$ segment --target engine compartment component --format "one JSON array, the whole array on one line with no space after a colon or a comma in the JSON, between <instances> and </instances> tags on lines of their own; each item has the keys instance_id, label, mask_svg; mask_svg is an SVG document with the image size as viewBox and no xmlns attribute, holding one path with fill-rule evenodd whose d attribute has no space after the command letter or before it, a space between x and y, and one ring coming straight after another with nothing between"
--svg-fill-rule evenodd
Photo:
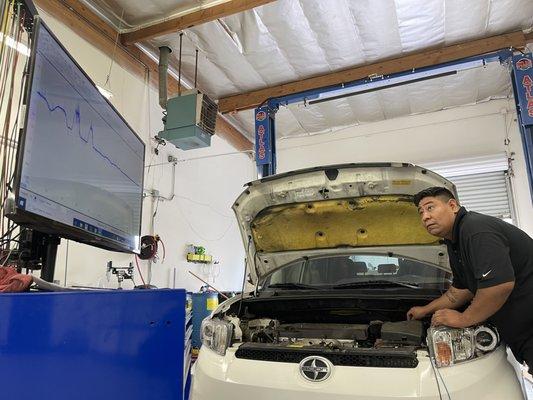
<instances>
[{"instance_id":1,"label":"engine compartment component","mask_svg":"<svg viewBox=\"0 0 533 400\"><path fill-rule=\"evenodd\" d=\"M381 339L386 342L390 342L415 345L420 344L424 333L423 324L419 321L409 320L411 321L387 322L382 324L381 331Z\"/></svg>"},{"instance_id":2,"label":"engine compartment component","mask_svg":"<svg viewBox=\"0 0 533 400\"><path fill-rule=\"evenodd\" d=\"M423 346L424 334L424 327L421 321L409 321L391 322L373 321L369 324L306 323L281 323L276 319L262 318L240 321L240 328L243 333L243 342L261 343L277 345L283 347L301 348L305 347L338 349L363 348L394 348L411 346L418 347Z\"/></svg>"},{"instance_id":3,"label":"engine compartment component","mask_svg":"<svg viewBox=\"0 0 533 400\"><path fill-rule=\"evenodd\" d=\"M298 323L296 324L282 324L279 326L280 332L280 336L290 338L302 338L306 337L317 338L347 339L360 341L368 339L367 325L361 324L337 324L333 323L329 324L311 323Z\"/></svg>"}]
</instances>

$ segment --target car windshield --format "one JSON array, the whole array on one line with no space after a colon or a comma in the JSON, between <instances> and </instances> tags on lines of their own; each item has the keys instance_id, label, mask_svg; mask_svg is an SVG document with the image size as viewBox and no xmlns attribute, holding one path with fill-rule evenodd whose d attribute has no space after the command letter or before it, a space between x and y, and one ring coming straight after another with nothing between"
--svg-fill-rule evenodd
<instances>
[{"instance_id":1,"label":"car windshield","mask_svg":"<svg viewBox=\"0 0 533 400\"><path fill-rule=\"evenodd\" d=\"M358 255L341 255L301 260L288 264L267 276L260 286L265 290L284 289L289 290L293 289L320 288L346 289L360 287L366 288L392 286L415 288L429 288L448 289L452 274L431 264L400 257L391 257L380 255Z\"/></svg>"}]
</instances>

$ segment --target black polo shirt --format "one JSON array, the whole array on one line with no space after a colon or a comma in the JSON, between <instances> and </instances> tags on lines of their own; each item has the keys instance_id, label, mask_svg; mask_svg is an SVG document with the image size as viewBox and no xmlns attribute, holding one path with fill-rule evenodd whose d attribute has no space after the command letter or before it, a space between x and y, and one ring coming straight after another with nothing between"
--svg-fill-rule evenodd
<instances>
[{"instance_id":1,"label":"black polo shirt","mask_svg":"<svg viewBox=\"0 0 533 400\"><path fill-rule=\"evenodd\" d=\"M462 206L456 217L453 230L453 237L452 241L446 240L453 276L453 286L459 289L469 289L474 295L478 289L487 288L507 282L515 281L515 285L510 297L501 309L489 319L498 329L503 340L515 351L519 349L524 341L533 338L533 239L520 229L497 218L474 212L469 212Z\"/></svg>"}]
</instances>

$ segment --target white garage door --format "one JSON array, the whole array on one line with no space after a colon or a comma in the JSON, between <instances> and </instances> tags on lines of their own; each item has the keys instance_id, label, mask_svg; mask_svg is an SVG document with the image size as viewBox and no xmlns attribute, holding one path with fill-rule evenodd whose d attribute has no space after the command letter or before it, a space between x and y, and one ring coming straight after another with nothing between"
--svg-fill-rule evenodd
<instances>
[{"instance_id":1,"label":"white garage door","mask_svg":"<svg viewBox=\"0 0 533 400\"><path fill-rule=\"evenodd\" d=\"M429 169L447 178L456 185L460 203L469 210L493 216L511 221L514 217L511 188L507 174L508 164L507 156L503 153L497 155L437 163L423 164Z\"/></svg>"},{"instance_id":2,"label":"white garage door","mask_svg":"<svg viewBox=\"0 0 533 400\"><path fill-rule=\"evenodd\" d=\"M492 172L454 177L448 177L456 186L461 204L470 210L497 217L507 219L512 217L509 192L507 186L507 177L504 171Z\"/></svg>"}]
</instances>

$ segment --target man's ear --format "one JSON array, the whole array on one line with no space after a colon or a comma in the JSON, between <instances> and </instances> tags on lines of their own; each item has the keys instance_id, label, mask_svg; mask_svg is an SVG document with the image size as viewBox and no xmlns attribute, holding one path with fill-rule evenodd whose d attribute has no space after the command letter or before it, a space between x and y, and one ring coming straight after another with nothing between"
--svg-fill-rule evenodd
<instances>
[{"instance_id":1,"label":"man's ear","mask_svg":"<svg viewBox=\"0 0 533 400\"><path fill-rule=\"evenodd\" d=\"M457 213L459 211L460 207L460 206L456 199L450 199L449 198L448 203L452 209L454 213Z\"/></svg>"}]
</instances>

